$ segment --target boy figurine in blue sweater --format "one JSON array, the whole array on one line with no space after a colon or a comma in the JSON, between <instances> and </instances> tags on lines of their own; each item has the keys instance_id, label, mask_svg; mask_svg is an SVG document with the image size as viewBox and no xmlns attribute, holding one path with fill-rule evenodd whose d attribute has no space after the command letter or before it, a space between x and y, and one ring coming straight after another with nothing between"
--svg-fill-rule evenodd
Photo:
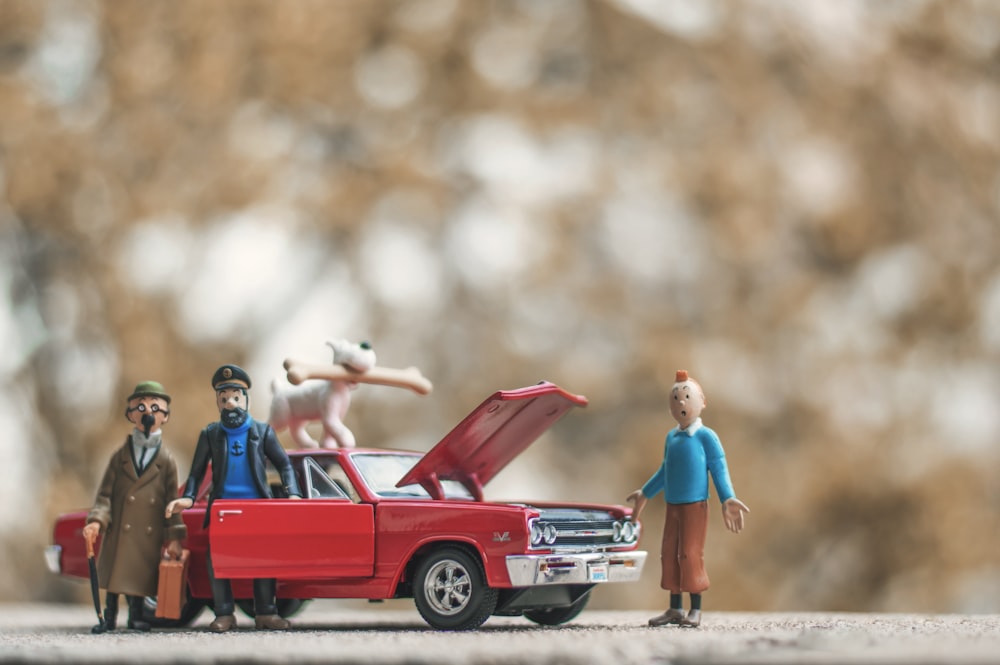
<instances>
[{"instance_id":1,"label":"boy figurine in blue sweater","mask_svg":"<svg viewBox=\"0 0 1000 665\"><path fill-rule=\"evenodd\" d=\"M649 620L649 626L677 625L696 628L701 622L701 594L709 588L709 580L704 567L704 546L706 538L708 517L708 475L712 476L721 504L726 527L738 534L744 527L744 515L750 509L735 496L721 443L716 433L702 424L700 415L706 404L702 387L683 370L678 370L670 396L670 412L679 425L666 436L663 462L642 488L634 491L627 497L627 501L635 503L632 519L637 520L648 499L663 491L666 502L666 513L661 552L661 587L670 592L670 607L662 614ZM690 594L691 606L686 616L683 610L682 595L685 591Z\"/></svg>"}]
</instances>

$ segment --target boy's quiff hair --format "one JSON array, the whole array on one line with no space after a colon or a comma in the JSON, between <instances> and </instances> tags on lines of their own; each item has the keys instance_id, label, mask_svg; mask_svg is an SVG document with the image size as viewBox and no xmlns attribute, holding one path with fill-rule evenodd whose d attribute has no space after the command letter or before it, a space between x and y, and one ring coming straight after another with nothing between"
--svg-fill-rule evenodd
<instances>
[{"instance_id":1,"label":"boy's quiff hair","mask_svg":"<svg viewBox=\"0 0 1000 665\"><path fill-rule=\"evenodd\" d=\"M707 405L707 400L703 389L698 381L690 377L688 371L683 369L678 369L675 374L675 387L679 384L686 382L690 383L696 386L702 398L703 402Z\"/></svg>"}]
</instances>

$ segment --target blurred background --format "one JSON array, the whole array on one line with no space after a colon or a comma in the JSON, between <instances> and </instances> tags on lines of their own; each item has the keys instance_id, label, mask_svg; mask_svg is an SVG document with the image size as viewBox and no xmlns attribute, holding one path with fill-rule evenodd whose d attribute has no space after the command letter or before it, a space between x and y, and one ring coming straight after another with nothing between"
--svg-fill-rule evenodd
<instances>
[{"instance_id":1,"label":"blurred background","mask_svg":"<svg viewBox=\"0 0 1000 665\"><path fill-rule=\"evenodd\" d=\"M656 469L671 420L665 401L677 368L686 368L706 389L705 420L723 439L738 496L753 509L742 535L725 532L714 494L706 559L712 583L705 609L1000 612L1000 233L1000 4L974 1L674 0L287 0L70 1L0 0L0 459L0 601L87 601L87 589L48 574L41 556L57 514L89 506L108 458L130 431L122 410L136 382L158 379L174 397L165 432L185 478L199 429L217 417L209 377L222 363L239 363L252 375L251 413L264 420L285 357L330 362L329 337L371 341L383 367L417 366L435 385L429 397L382 386L359 386L346 421L362 445L428 449L492 392L548 380L591 399L588 408L570 413L486 488L488 499L559 499L620 503ZM657 567L664 504L658 499L646 510L643 544L651 560L640 584L599 589L593 608L663 608Z\"/></svg>"}]
</instances>

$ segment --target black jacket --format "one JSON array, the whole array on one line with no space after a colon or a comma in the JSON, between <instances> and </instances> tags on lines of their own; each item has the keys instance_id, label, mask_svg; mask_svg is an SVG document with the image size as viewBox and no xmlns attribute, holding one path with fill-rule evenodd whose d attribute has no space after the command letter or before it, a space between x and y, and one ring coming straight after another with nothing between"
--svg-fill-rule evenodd
<instances>
[{"instance_id":1,"label":"black jacket","mask_svg":"<svg viewBox=\"0 0 1000 665\"><path fill-rule=\"evenodd\" d=\"M270 460L280 476L285 493L289 496L302 496L289 458L269 424L253 421L247 433L247 452L255 485L263 497L273 498L273 494L267 481L266 460ZM226 433L218 421L206 426L200 433L183 496L194 501L207 469L207 465L211 461L213 472L212 486L205 515L204 527L208 527L212 502L220 496L225 483L228 462Z\"/></svg>"}]
</instances>

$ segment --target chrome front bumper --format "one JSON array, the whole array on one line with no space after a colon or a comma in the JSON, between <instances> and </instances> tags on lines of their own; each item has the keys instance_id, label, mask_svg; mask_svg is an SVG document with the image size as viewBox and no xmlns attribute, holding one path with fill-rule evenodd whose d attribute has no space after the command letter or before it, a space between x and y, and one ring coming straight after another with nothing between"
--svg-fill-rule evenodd
<instances>
[{"instance_id":1,"label":"chrome front bumper","mask_svg":"<svg viewBox=\"0 0 1000 665\"><path fill-rule=\"evenodd\" d=\"M522 587L551 584L589 584L609 582L633 582L639 580L647 555L645 551L523 555L506 556L506 564L512 587Z\"/></svg>"},{"instance_id":2,"label":"chrome front bumper","mask_svg":"<svg viewBox=\"0 0 1000 665\"><path fill-rule=\"evenodd\" d=\"M62 547L58 545L52 545L45 548L44 553L47 566L52 573L61 574L61 557Z\"/></svg>"}]
</instances>

